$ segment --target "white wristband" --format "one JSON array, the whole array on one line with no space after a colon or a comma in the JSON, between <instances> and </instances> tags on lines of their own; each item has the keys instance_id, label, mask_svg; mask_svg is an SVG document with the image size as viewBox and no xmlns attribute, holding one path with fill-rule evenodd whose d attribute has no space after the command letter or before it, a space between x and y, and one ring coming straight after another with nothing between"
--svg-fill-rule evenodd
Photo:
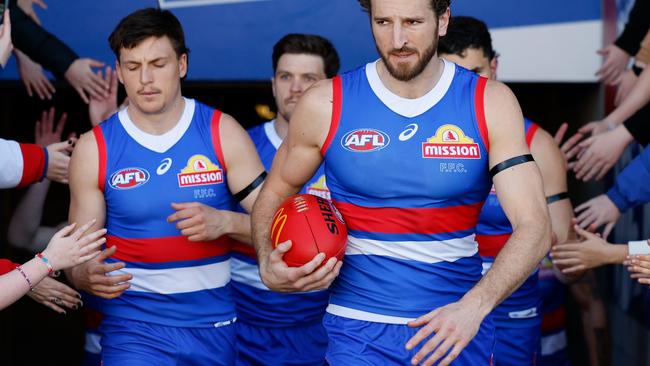
<instances>
[{"instance_id":1,"label":"white wristband","mask_svg":"<svg viewBox=\"0 0 650 366\"><path fill-rule=\"evenodd\" d=\"M649 240L642 240L640 241L632 241L628 242L628 254L631 255L646 255L650 254L650 245Z\"/></svg>"}]
</instances>

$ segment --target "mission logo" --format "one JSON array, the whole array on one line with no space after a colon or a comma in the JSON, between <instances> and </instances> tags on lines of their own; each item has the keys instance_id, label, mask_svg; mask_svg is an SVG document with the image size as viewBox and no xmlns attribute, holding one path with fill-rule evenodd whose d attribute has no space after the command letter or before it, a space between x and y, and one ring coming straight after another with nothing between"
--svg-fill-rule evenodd
<instances>
[{"instance_id":1,"label":"mission logo","mask_svg":"<svg viewBox=\"0 0 650 366\"><path fill-rule=\"evenodd\" d=\"M179 187L188 187L208 185L218 184L224 182L223 171L218 165L212 163L209 158L203 155L194 155L189 159L186 167L182 169L178 175L177 173Z\"/></svg>"},{"instance_id":2,"label":"mission logo","mask_svg":"<svg viewBox=\"0 0 650 366\"><path fill-rule=\"evenodd\" d=\"M429 158L456 159L479 159L481 158L479 145L471 138L466 136L463 130L457 126L452 124L447 124L438 128L434 136L422 143L422 158Z\"/></svg>"}]
</instances>

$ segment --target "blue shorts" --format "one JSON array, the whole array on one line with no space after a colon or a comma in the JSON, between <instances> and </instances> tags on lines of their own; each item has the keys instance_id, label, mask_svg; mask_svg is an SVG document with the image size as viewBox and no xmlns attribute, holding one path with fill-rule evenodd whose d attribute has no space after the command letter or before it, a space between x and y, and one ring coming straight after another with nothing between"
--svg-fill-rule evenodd
<instances>
[{"instance_id":1,"label":"blue shorts","mask_svg":"<svg viewBox=\"0 0 650 366\"><path fill-rule=\"evenodd\" d=\"M299 327L272 328L255 326L239 321L236 323L237 335L237 366L276 365L290 366L306 365L321 366L326 365L325 358L325 352L327 348L327 335L321 323Z\"/></svg>"},{"instance_id":2,"label":"blue shorts","mask_svg":"<svg viewBox=\"0 0 650 366\"><path fill-rule=\"evenodd\" d=\"M101 337L96 329L92 330L86 329L84 349L83 359L81 365L84 366L101 366L101 347L100 345Z\"/></svg>"},{"instance_id":3,"label":"blue shorts","mask_svg":"<svg viewBox=\"0 0 650 366\"><path fill-rule=\"evenodd\" d=\"M186 328L172 327L111 317L106 317L100 326L103 366L173 366L182 365L203 366L230 366L235 364L236 352L235 344L236 330L234 325L229 325L217 328Z\"/></svg>"},{"instance_id":4,"label":"blue shorts","mask_svg":"<svg viewBox=\"0 0 650 366\"><path fill-rule=\"evenodd\" d=\"M569 360L569 356L565 350L563 350L551 355L538 357L537 366L572 366Z\"/></svg>"},{"instance_id":5,"label":"blue shorts","mask_svg":"<svg viewBox=\"0 0 650 366\"><path fill-rule=\"evenodd\" d=\"M531 366L536 365L536 360L541 351L541 329L539 324L529 327L520 327L516 328L496 327L496 343L494 353L494 366Z\"/></svg>"},{"instance_id":6,"label":"blue shorts","mask_svg":"<svg viewBox=\"0 0 650 366\"><path fill-rule=\"evenodd\" d=\"M558 330L545 332L542 338L542 350L538 356L537 366L570 366L571 364L569 359L566 335L565 329L560 329Z\"/></svg>"},{"instance_id":7,"label":"blue shorts","mask_svg":"<svg viewBox=\"0 0 650 366\"><path fill-rule=\"evenodd\" d=\"M419 348L409 351L405 349L405 344L412 336L416 334L419 328L411 328L406 325L380 323L355 320L326 313L323 323L328 334L329 342L326 358L330 365L334 366L379 365L391 365L410 366L412 357L416 354ZM456 366L490 366L495 338L493 325L489 317L481 326L476 336L460 354L452 364ZM424 344L430 337L419 344Z\"/></svg>"}]
</instances>

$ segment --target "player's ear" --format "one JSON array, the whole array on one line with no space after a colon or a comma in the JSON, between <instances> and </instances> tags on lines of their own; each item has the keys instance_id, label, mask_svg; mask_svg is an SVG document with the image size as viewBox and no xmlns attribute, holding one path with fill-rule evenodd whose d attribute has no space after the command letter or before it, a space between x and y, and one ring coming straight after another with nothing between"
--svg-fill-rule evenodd
<instances>
[{"instance_id":1,"label":"player's ear","mask_svg":"<svg viewBox=\"0 0 650 366\"><path fill-rule=\"evenodd\" d=\"M179 74L181 79L185 77L187 73L187 63L188 57L186 53L183 53L179 58Z\"/></svg>"},{"instance_id":2,"label":"player's ear","mask_svg":"<svg viewBox=\"0 0 650 366\"><path fill-rule=\"evenodd\" d=\"M498 62L498 58L496 55L490 62L490 66L492 77L495 80L497 80L497 74Z\"/></svg>"},{"instance_id":3,"label":"player's ear","mask_svg":"<svg viewBox=\"0 0 650 366\"><path fill-rule=\"evenodd\" d=\"M451 14L450 12L450 8L447 8L444 13L439 16L438 19L438 36L441 37L446 35L449 22Z\"/></svg>"},{"instance_id":4,"label":"player's ear","mask_svg":"<svg viewBox=\"0 0 650 366\"><path fill-rule=\"evenodd\" d=\"M122 71L120 67L120 63L119 60L116 60L115 63L115 71L117 72L117 76L120 83L123 84L124 84L123 78Z\"/></svg>"},{"instance_id":5,"label":"player's ear","mask_svg":"<svg viewBox=\"0 0 650 366\"><path fill-rule=\"evenodd\" d=\"M273 77L271 78L272 88L272 93L274 98L276 98L275 81L275 77Z\"/></svg>"}]
</instances>

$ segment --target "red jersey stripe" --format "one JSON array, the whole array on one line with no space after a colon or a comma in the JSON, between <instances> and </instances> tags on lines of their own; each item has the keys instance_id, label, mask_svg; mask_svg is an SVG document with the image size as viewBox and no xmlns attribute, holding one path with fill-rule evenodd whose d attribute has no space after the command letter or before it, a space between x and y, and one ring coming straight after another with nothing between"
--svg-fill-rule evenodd
<instances>
[{"instance_id":1,"label":"red jersey stripe","mask_svg":"<svg viewBox=\"0 0 650 366\"><path fill-rule=\"evenodd\" d=\"M235 252L240 253L252 258L256 259L257 258L256 251L252 246L236 241L235 240L233 244L232 251Z\"/></svg>"},{"instance_id":2,"label":"red jersey stripe","mask_svg":"<svg viewBox=\"0 0 650 366\"><path fill-rule=\"evenodd\" d=\"M144 263L157 263L196 260L227 254L230 250L232 240L227 237L222 237L216 240L207 242L191 242L185 236L152 238L142 239L127 239L106 235L107 247L117 246L118 248L114 256L115 259L122 261Z\"/></svg>"},{"instance_id":3,"label":"red jersey stripe","mask_svg":"<svg viewBox=\"0 0 650 366\"><path fill-rule=\"evenodd\" d=\"M485 148L489 152L489 143L488 130L485 116L484 101L484 93L487 82L487 79L483 77L480 77L477 82L475 93L475 99L474 103L477 122Z\"/></svg>"},{"instance_id":4,"label":"red jersey stripe","mask_svg":"<svg viewBox=\"0 0 650 366\"><path fill-rule=\"evenodd\" d=\"M479 255L489 257L496 257L507 241L510 237L511 233L507 234L495 235L476 235L476 240L478 243L479 251Z\"/></svg>"},{"instance_id":5,"label":"red jersey stripe","mask_svg":"<svg viewBox=\"0 0 650 366\"><path fill-rule=\"evenodd\" d=\"M530 149L533 138L539 127L537 124L532 123L529 128L526 134L526 141L528 148L529 146Z\"/></svg>"},{"instance_id":6,"label":"red jersey stripe","mask_svg":"<svg viewBox=\"0 0 650 366\"><path fill-rule=\"evenodd\" d=\"M366 232L404 234L427 234L448 233L471 229L476 226L483 202L469 205L438 208L382 208L364 207L342 202L333 202L342 214L349 229Z\"/></svg>"},{"instance_id":7,"label":"red jersey stripe","mask_svg":"<svg viewBox=\"0 0 650 366\"><path fill-rule=\"evenodd\" d=\"M107 158L106 145L101 127L98 125L93 128L92 131L95 137L97 145L98 151L98 186L100 191L104 192L105 188L106 172L106 164Z\"/></svg>"},{"instance_id":8,"label":"red jersey stripe","mask_svg":"<svg viewBox=\"0 0 650 366\"><path fill-rule=\"evenodd\" d=\"M340 76L337 76L332 79L333 93L333 100L331 122L328 134L326 139L321 148L321 156L325 156L330 145L337 132L341 115L342 107L342 82Z\"/></svg>"},{"instance_id":9,"label":"red jersey stripe","mask_svg":"<svg viewBox=\"0 0 650 366\"><path fill-rule=\"evenodd\" d=\"M220 167L223 169L224 173L228 170L227 169L221 145L220 128L220 122L222 114L220 110L214 110L212 117L211 124L211 137L215 153L216 156L219 162Z\"/></svg>"}]
</instances>

